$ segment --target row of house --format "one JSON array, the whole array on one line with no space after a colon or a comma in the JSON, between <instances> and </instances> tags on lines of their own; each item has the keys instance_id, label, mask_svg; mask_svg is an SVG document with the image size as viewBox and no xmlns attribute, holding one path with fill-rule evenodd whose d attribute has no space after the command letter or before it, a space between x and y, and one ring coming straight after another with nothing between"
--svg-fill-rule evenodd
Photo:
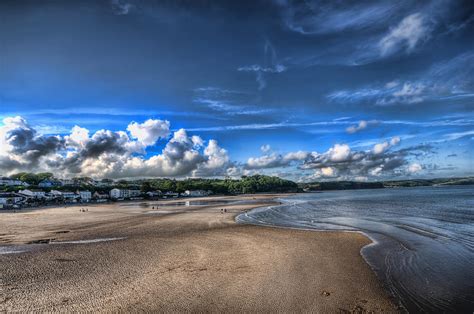
<instances>
[{"instance_id":1,"label":"row of house","mask_svg":"<svg viewBox=\"0 0 474 314\"><path fill-rule=\"evenodd\" d=\"M49 193L41 189L22 189L15 193L0 193L0 208L32 206L36 206L39 204L45 204L50 203L54 204L61 203L71 203L106 202L110 200L133 200L142 199L146 197L150 199L161 198L175 198L181 196L193 197L206 196L212 193L210 191L198 190L192 191L188 190L181 194L169 191L164 193L160 191L151 191L144 194L139 189L126 189L112 188L108 194L97 192L93 193L87 190L67 191L51 190Z\"/></svg>"},{"instance_id":2,"label":"row of house","mask_svg":"<svg viewBox=\"0 0 474 314\"><path fill-rule=\"evenodd\" d=\"M89 202L92 198L92 193L89 191L83 191L79 190L75 192L69 191L65 191L51 190L50 192L46 192L40 189L26 189L18 191L18 194L22 195L28 198L35 199L44 199L48 200L50 199L59 198L67 200L79 200L83 202Z\"/></svg>"},{"instance_id":3,"label":"row of house","mask_svg":"<svg viewBox=\"0 0 474 314\"><path fill-rule=\"evenodd\" d=\"M77 192L51 190L51 192L47 192L37 189L25 189L14 193L13 192L7 193L0 193L0 208L13 207L33 206L36 204L41 204L49 202L58 203L56 202L69 203L86 203L92 201L92 193L89 191L75 191Z\"/></svg>"}]
</instances>

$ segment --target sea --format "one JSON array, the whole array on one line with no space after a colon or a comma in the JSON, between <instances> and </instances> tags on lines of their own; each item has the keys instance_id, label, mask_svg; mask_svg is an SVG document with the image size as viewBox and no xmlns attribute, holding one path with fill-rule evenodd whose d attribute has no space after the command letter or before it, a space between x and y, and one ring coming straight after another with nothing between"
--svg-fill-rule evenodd
<instances>
[{"instance_id":1,"label":"sea","mask_svg":"<svg viewBox=\"0 0 474 314\"><path fill-rule=\"evenodd\" d=\"M238 222L270 226L320 230L333 230L361 232L372 240L372 244L365 246L361 251L362 256L375 272L401 310L411 313L425 312L474 313L474 186L436 186L432 187L396 188L365 190L326 191L318 193L306 193L280 198L280 205L255 209L237 217Z\"/></svg>"}]
</instances>

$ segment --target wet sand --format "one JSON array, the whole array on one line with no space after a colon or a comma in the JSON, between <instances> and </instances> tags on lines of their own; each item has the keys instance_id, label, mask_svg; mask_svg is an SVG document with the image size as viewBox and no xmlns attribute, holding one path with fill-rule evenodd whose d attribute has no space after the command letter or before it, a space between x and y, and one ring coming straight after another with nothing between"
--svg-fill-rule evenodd
<instances>
[{"instance_id":1,"label":"wet sand","mask_svg":"<svg viewBox=\"0 0 474 314\"><path fill-rule=\"evenodd\" d=\"M236 224L233 219L238 213L256 207L272 204L274 195L214 197L209 205L193 206L170 206L170 201L153 202L152 206L158 205L158 212L139 204L144 202L127 203L51 208L15 213L0 213L0 246L20 245L27 252L12 254L0 254L1 275L0 280L0 311L169 311L220 312L225 311L270 312L397 312L379 282L360 254L360 249L371 242L365 236L356 233L303 231ZM216 203L215 200L245 200L243 204ZM73 241L93 239L92 243L78 243ZM22 245L33 242L51 243ZM228 212L221 214L221 208L226 208ZM88 212L81 212L80 208L88 208Z\"/></svg>"}]
</instances>

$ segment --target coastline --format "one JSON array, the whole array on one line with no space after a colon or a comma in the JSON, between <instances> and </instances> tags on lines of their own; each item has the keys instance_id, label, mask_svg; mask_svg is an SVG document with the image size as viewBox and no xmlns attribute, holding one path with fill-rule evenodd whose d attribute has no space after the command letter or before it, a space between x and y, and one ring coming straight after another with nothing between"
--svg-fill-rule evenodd
<instances>
[{"instance_id":1,"label":"coastline","mask_svg":"<svg viewBox=\"0 0 474 314\"><path fill-rule=\"evenodd\" d=\"M285 310L290 311L373 311L397 312L375 274L362 257L361 249L372 242L361 234L342 232L320 232L275 228L235 223L235 217L245 211L274 204L278 195L251 195L247 196L198 198L199 201L212 200L226 200L244 201L244 204L211 204L207 206L175 206L173 214L144 214L144 209L139 206L116 210L112 213L95 209L87 213L75 211L57 213L57 222L73 213L81 222L69 231L70 223L49 225L44 235L54 234L56 241L123 237L119 240L84 244L39 245L36 251L0 255L0 261L6 268L4 284L6 293L5 300L0 300L0 311L45 310L144 310L167 311L173 310L214 311L232 310L255 311ZM6 241L6 235L1 233L2 244L21 244L32 240L24 235ZM22 215L41 215L41 211L54 211L54 209L39 209ZM84 218L90 214L97 216L93 221ZM6 233L17 230L10 226ZM219 213L224 206L228 213ZM160 203L160 209L168 207Z\"/></svg>"}]
</instances>

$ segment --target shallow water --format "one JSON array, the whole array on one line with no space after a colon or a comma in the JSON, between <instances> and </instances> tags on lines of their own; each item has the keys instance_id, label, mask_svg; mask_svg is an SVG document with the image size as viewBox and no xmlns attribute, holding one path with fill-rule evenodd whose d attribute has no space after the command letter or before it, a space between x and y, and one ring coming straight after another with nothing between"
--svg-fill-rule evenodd
<instances>
[{"instance_id":1,"label":"shallow water","mask_svg":"<svg viewBox=\"0 0 474 314\"><path fill-rule=\"evenodd\" d=\"M474 309L474 188L470 186L452 186L450 187L434 187L341 191L301 194L282 199L283 205L257 209L238 216L236 221L257 224L324 230L339 230L360 231L368 235L375 243L362 249L362 255L383 281L391 294L410 312L451 312L472 313Z\"/></svg>"}]
</instances>

